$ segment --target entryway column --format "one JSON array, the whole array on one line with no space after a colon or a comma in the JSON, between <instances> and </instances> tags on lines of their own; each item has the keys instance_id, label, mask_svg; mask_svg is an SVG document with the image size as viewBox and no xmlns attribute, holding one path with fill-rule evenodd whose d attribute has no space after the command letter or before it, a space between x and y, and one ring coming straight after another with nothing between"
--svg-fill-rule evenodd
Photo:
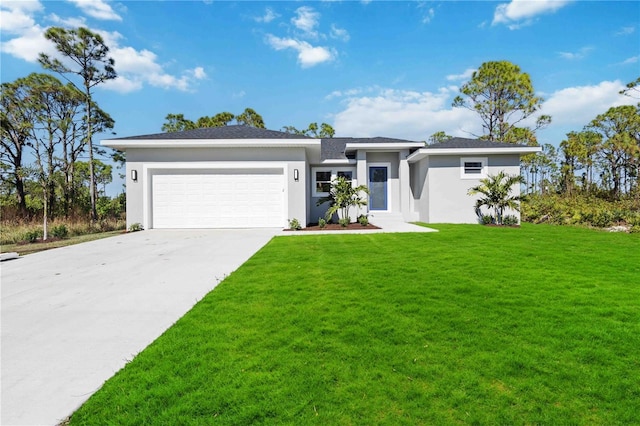
<instances>
[{"instance_id":1,"label":"entryway column","mask_svg":"<svg viewBox=\"0 0 640 426\"><path fill-rule=\"evenodd\" d=\"M399 181L400 197L401 211L403 216L403 220L408 222L413 220L411 208L410 172L407 158L409 154L409 150L401 150L399 153Z\"/></svg>"},{"instance_id":2,"label":"entryway column","mask_svg":"<svg viewBox=\"0 0 640 426\"><path fill-rule=\"evenodd\" d=\"M366 159L367 155L366 151L362 150L357 150L356 154L357 166L356 174L357 176L357 185L368 185L368 180ZM365 211L368 212L368 207L364 207Z\"/></svg>"}]
</instances>

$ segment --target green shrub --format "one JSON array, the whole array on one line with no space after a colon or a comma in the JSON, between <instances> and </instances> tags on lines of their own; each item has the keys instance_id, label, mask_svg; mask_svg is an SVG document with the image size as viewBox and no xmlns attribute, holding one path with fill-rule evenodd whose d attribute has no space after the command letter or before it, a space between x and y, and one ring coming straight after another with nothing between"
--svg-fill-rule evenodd
<instances>
[{"instance_id":1,"label":"green shrub","mask_svg":"<svg viewBox=\"0 0 640 426\"><path fill-rule=\"evenodd\" d=\"M368 217L365 215L360 215L358 218L358 222L363 226L367 226L369 223Z\"/></svg>"},{"instance_id":2,"label":"green shrub","mask_svg":"<svg viewBox=\"0 0 640 426\"><path fill-rule=\"evenodd\" d=\"M43 236L43 232L41 230L37 229L35 230L30 230L24 233L23 237L23 241L29 242L30 243L34 243L38 239L42 237Z\"/></svg>"},{"instance_id":3,"label":"green shrub","mask_svg":"<svg viewBox=\"0 0 640 426\"><path fill-rule=\"evenodd\" d=\"M339 219L339 223L341 227L345 227L346 228L351 223L351 219L348 217L344 217L346 218Z\"/></svg>"},{"instance_id":4,"label":"green shrub","mask_svg":"<svg viewBox=\"0 0 640 426\"><path fill-rule=\"evenodd\" d=\"M51 235L54 237L63 239L68 237L69 235L69 231L65 224L62 224L52 227L51 231Z\"/></svg>"},{"instance_id":5,"label":"green shrub","mask_svg":"<svg viewBox=\"0 0 640 426\"><path fill-rule=\"evenodd\" d=\"M128 230L129 232L133 232L142 231L143 229L142 225L139 223L134 223L130 225Z\"/></svg>"},{"instance_id":6,"label":"green shrub","mask_svg":"<svg viewBox=\"0 0 640 426\"><path fill-rule=\"evenodd\" d=\"M327 223L326 219L322 218L319 218L318 221L318 227L319 225L320 229L324 229L326 227Z\"/></svg>"},{"instance_id":7,"label":"green shrub","mask_svg":"<svg viewBox=\"0 0 640 426\"><path fill-rule=\"evenodd\" d=\"M514 215L505 215L503 218L503 225L509 226L518 225L519 222L517 217Z\"/></svg>"},{"instance_id":8,"label":"green shrub","mask_svg":"<svg viewBox=\"0 0 640 426\"><path fill-rule=\"evenodd\" d=\"M494 223L494 219L493 216L485 214L483 214L482 216L481 214L480 220L481 224L486 225L492 224Z\"/></svg>"},{"instance_id":9,"label":"green shrub","mask_svg":"<svg viewBox=\"0 0 640 426\"><path fill-rule=\"evenodd\" d=\"M289 228L293 230L298 230L302 229L302 227L298 219L294 218L289 220Z\"/></svg>"}]
</instances>

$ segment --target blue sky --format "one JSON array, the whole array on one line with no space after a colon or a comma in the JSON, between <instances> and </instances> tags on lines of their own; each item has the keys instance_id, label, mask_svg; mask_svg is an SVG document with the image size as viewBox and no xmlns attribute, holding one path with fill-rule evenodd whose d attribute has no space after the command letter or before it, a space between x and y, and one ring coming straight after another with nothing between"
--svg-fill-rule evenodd
<instances>
[{"instance_id":1,"label":"blue sky","mask_svg":"<svg viewBox=\"0 0 640 426\"><path fill-rule=\"evenodd\" d=\"M483 62L508 59L530 75L537 93L545 99L541 112L552 115L552 125L538 133L539 142L558 145L568 131L577 130L611 106L637 103L637 99L617 95L624 85L640 76L640 2L546 0L498 2L411 1L234 2L220 1L68 1L1 1L1 80L5 82L42 70L37 62L38 52L56 52L41 35L48 26L85 26L102 34L110 48L120 78L96 90L95 99L116 121L115 131L119 137L159 132L167 113L181 113L192 119L225 111L237 114L249 106L262 115L268 128L278 130L289 124L303 129L311 122L326 122L335 127L338 136L384 136L423 141L439 129L460 137L481 134L481 122L473 112L450 106L460 87Z\"/></svg>"}]
</instances>

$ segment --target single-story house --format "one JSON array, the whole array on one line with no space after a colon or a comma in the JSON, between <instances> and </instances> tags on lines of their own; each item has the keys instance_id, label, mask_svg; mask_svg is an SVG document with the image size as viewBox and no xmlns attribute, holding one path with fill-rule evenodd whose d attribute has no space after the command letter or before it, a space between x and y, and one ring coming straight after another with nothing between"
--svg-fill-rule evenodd
<instances>
[{"instance_id":1,"label":"single-story house","mask_svg":"<svg viewBox=\"0 0 640 426\"><path fill-rule=\"evenodd\" d=\"M510 174L520 174L520 155L537 152L540 148L455 137L443 143L428 146L421 142L382 137L364 138L313 138L276 131L245 126L225 126L103 140L101 145L126 152L127 226L138 223L145 228L207 228L288 227L288 220L296 218L303 225L315 222L325 214L328 204L317 206L317 200L326 195L332 180L339 176L351 179L354 185L366 184L370 191L367 207L360 212L372 216L373 224L376 215L393 215L405 221L421 221L429 223L477 223L474 209L475 199L467 194L469 188L478 184L479 179L502 170Z\"/></svg>"}]
</instances>

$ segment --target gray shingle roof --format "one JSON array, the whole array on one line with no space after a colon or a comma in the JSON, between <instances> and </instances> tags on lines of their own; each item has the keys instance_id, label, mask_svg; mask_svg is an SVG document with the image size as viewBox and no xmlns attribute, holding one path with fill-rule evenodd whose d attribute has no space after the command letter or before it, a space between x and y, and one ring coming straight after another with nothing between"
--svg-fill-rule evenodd
<instances>
[{"instance_id":1,"label":"gray shingle roof","mask_svg":"<svg viewBox=\"0 0 640 426\"><path fill-rule=\"evenodd\" d=\"M321 146L321 161L332 159L330 160L341 159L346 159L345 152L347 144L377 144L398 143L396 144L417 143L413 141L384 137L362 138L340 137L328 138L322 139Z\"/></svg>"},{"instance_id":2,"label":"gray shingle roof","mask_svg":"<svg viewBox=\"0 0 640 426\"><path fill-rule=\"evenodd\" d=\"M185 139L312 139L305 136L241 125L232 125L228 126L209 128L200 128L178 132L162 133L134 136L114 139L121 140L162 140Z\"/></svg>"},{"instance_id":3,"label":"gray shingle roof","mask_svg":"<svg viewBox=\"0 0 640 426\"><path fill-rule=\"evenodd\" d=\"M452 149L459 148L457 149L472 148L507 148L522 147L526 145L513 144L477 139L455 137L443 142L425 146L425 149Z\"/></svg>"}]
</instances>

